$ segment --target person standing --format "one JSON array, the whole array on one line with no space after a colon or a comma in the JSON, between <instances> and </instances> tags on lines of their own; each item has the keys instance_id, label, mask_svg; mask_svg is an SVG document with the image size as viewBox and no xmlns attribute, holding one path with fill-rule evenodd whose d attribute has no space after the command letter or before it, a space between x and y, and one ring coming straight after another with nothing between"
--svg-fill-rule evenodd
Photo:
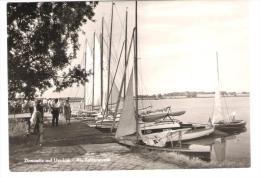
<instances>
[{"instance_id":1,"label":"person standing","mask_svg":"<svg viewBox=\"0 0 260 177\"><path fill-rule=\"evenodd\" d=\"M49 98L48 101L47 105L48 103L48 112L51 113L52 109L52 99Z\"/></svg>"},{"instance_id":2,"label":"person standing","mask_svg":"<svg viewBox=\"0 0 260 177\"><path fill-rule=\"evenodd\" d=\"M69 101L69 100L68 98L65 102L63 109L64 117L66 121L67 124L70 125L71 111L71 107Z\"/></svg>"},{"instance_id":3,"label":"person standing","mask_svg":"<svg viewBox=\"0 0 260 177\"><path fill-rule=\"evenodd\" d=\"M36 113L35 117L36 115L36 121L35 119L36 123L35 121L34 133L40 133L40 124L44 123L43 122L43 115L44 117L43 106L41 100L37 100L36 104L36 108L35 109Z\"/></svg>"},{"instance_id":4,"label":"person standing","mask_svg":"<svg viewBox=\"0 0 260 177\"><path fill-rule=\"evenodd\" d=\"M33 114L34 110L35 102L33 97L31 100L30 98L28 105L29 103L29 111L31 115Z\"/></svg>"},{"instance_id":5,"label":"person standing","mask_svg":"<svg viewBox=\"0 0 260 177\"><path fill-rule=\"evenodd\" d=\"M58 126L58 122L60 110L60 105L57 98L55 99L54 100L54 101L52 105L52 117L53 115L52 120L52 126Z\"/></svg>"},{"instance_id":6,"label":"person standing","mask_svg":"<svg viewBox=\"0 0 260 177\"><path fill-rule=\"evenodd\" d=\"M36 120L35 129L36 131L34 132L38 134L38 137L36 141L36 144L40 144L38 145L42 146L43 138L43 107L40 100L38 100L36 105L35 116Z\"/></svg>"}]
</instances>

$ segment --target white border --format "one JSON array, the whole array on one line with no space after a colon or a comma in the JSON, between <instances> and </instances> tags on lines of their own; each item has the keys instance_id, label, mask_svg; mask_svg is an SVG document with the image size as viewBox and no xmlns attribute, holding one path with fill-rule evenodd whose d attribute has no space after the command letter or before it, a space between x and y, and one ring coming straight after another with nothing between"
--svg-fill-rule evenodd
<instances>
[{"instance_id":1,"label":"white border","mask_svg":"<svg viewBox=\"0 0 260 177\"><path fill-rule=\"evenodd\" d=\"M154 170L132 171L107 171L67 172L46 172L42 173L38 172L25 172L21 173L9 171L9 163L8 140L8 127L6 126L8 122L7 117L7 50L6 41L7 37L6 24L6 6L7 2L0 1L0 18L1 24L0 29L1 33L0 38L1 40L0 51L1 57L0 62L0 91L1 95L0 102L0 128L1 132L0 143L0 170L1 176L6 176L4 177L13 176L45 176L49 175L67 177L65 176L71 177L71 175L103 176L104 175L113 177L116 175L130 175L160 176L166 175L179 176L208 176L212 177L217 176L227 176L231 177L248 176L260 176L259 164L260 156L259 152L260 148L259 141L260 130L259 126L260 112L259 108L260 104L260 49L260 0L250 0L250 55L251 69L250 67L251 75L251 99L250 104L251 140L251 168L243 169L221 169L193 170L189 169L175 170ZM19 0L15 2L25 2ZM8 1L13 3L14 1Z\"/></svg>"}]
</instances>

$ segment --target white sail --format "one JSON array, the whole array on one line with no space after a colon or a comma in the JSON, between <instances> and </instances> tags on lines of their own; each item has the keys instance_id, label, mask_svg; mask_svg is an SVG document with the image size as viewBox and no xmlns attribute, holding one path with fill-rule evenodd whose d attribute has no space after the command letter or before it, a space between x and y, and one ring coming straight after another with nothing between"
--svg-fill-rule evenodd
<instances>
[{"instance_id":1,"label":"white sail","mask_svg":"<svg viewBox=\"0 0 260 177\"><path fill-rule=\"evenodd\" d=\"M136 124L135 113L133 95L133 73L132 71L127 89L125 100L121 117L119 121L119 124L117 128L116 135L115 137L118 138L128 135L130 135L136 132Z\"/></svg>"},{"instance_id":2,"label":"white sail","mask_svg":"<svg viewBox=\"0 0 260 177\"><path fill-rule=\"evenodd\" d=\"M217 122L222 121L224 120L224 116L221 102L221 98L220 85L219 70L218 61L218 53L216 53L217 72L217 85L215 90L214 105L214 109L212 121L213 124Z\"/></svg>"},{"instance_id":3,"label":"white sail","mask_svg":"<svg viewBox=\"0 0 260 177\"><path fill-rule=\"evenodd\" d=\"M114 105L116 104L118 98L119 92L119 90L115 82L114 83L112 86L112 89L110 95L108 105ZM106 108L103 106L106 106L108 94L107 91L107 73L105 72L102 74L106 76L104 78L103 97L103 103L106 103L104 104L103 104L102 108ZM112 77L114 76L110 75L110 84L112 84L113 79ZM111 106L109 106L110 109Z\"/></svg>"},{"instance_id":4,"label":"white sail","mask_svg":"<svg viewBox=\"0 0 260 177\"><path fill-rule=\"evenodd\" d=\"M214 106L214 109L212 121L213 125L216 122L222 121L224 118L223 109L222 111L221 97L221 93L219 89L219 86L217 86L217 88L215 91Z\"/></svg>"},{"instance_id":5,"label":"white sail","mask_svg":"<svg viewBox=\"0 0 260 177\"><path fill-rule=\"evenodd\" d=\"M99 41L95 35L95 57L94 74L94 106L100 106L101 104L101 62L100 49L100 45Z\"/></svg>"},{"instance_id":6,"label":"white sail","mask_svg":"<svg viewBox=\"0 0 260 177\"><path fill-rule=\"evenodd\" d=\"M111 105L116 103L118 98L119 93L118 86L117 88L115 81L114 84L112 86L112 90L109 100L109 104L111 104ZM112 82L112 76L110 76L111 78L111 84Z\"/></svg>"},{"instance_id":7,"label":"white sail","mask_svg":"<svg viewBox=\"0 0 260 177\"><path fill-rule=\"evenodd\" d=\"M92 105L92 93L93 87L92 82L93 84L93 78L91 74L88 78L88 82L86 82L85 87L85 104L88 106ZM90 70L92 74L93 72L93 53L88 43L86 43L85 56L85 68L88 73ZM88 110L88 107L87 108Z\"/></svg>"},{"instance_id":8,"label":"white sail","mask_svg":"<svg viewBox=\"0 0 260 177\"><path fill-rule=\"evenodd\" d=\"M86 95L85 100L86 105L90 106L91 107L92 105L96 106L100 106L101 104L101 60L100 49L100 45L99 41L95 35L95 58L93 58L93 48L92 51L90 47L87 43L86 50L86 55L85 53L86 59L86 63L85 67L88 72L90 69L93 75L91 75L89 76L89 80L86 84L85 95ZM103 78L105 78L104 74L103 73ZM93 81L94 83L94 89L93 87ZM93 88L94 90L94 95L93 94ZM105 90L103 87L103 91ZM93 95L94 97L94 100L93 99ZM92 103L93 100L94 102Z\"/></svg>"}]
</instances>

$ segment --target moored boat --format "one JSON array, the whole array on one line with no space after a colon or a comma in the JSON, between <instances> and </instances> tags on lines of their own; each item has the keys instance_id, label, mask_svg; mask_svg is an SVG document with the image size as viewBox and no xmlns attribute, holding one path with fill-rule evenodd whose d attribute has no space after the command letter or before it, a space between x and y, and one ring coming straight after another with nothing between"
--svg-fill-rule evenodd
<instances>
[{"instance_id":1,"label":"moored boat","mask_svg":"<svg viewBox=\"0 0 260 177\"><path fill-rule=\"evenodd\" d=\"M245 130L246 122L247 121L236 119L236 114L234 111L231 115L229 112L227 106L227 104L226 103L224 108L222 105L222 100L226 98L223 97L223 99L220 90L219 72L218 59L218 53L216 53L217 65L217 88L215 92L215 96L214 109L213 115L212 122L216 130L218 130L226 132L231 132L242 131L244 128ZM223 110L225 107L226 111Z\"/></svg>"}]
</instances>

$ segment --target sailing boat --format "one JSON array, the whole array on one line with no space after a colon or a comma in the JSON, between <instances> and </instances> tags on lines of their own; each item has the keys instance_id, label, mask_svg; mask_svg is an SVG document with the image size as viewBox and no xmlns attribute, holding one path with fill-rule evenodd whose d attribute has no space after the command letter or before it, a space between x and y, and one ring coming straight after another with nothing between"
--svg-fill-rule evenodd
<instances>
[{"instance_id":1,"label":"sailing boat","mask_svg":"<svg viewBox=\"0 0 260 177\"><path fill-rule=\"evenodd\" d=\"M92 77L90 77L89 81L93 85L86 87L85 83L84 96L84 112L87 117L93 117L97 121L106 117L110 115L106 114L104 117L105 112L111 111L113 109L113 105L118 95L118 89L115 83L108 85L110 81L113 81L112 75L110 69L110 63L108 60L108 66L107 70L109 71L108 73L104 72L105 70L103 58L105 57L103 49L104 39L103 34L104 18L102 18L102 30L100 40L99 40L94 32L93 41L93 50L91 50L88 43L86 41L85 58L85 66L86 70L92 70ZM111 58L111 43L110 46L110 53L108 58ZM111 93L108 92L111 86ZM108 78L108 80L105 79Z\"/></svg>"},{"instance_id":2,"label":"sailing boat","mask_svg":"<svg viewBox=\"0 0 260 177\"><path fill-rule=\"evenodd\" d=\"M138 56L137 37L137 2L136 0L135 9L136 12L135 17L135 23L134 36L135 40L134 57L134 68L135 84L133 82L133 73L132 71L128 85L125 99L123 109L118 125L115 136L117 140L121 143L125 144L129 144L135 145L141 142L149 146L164 147L167 142L173 143L171 142L178 141L187 140L199 138L209 135L214 132L214 128L211 126L204 127L201 129L196 129L192 124L188 127L183 128L181 124L175 121L170 122L167 127L164 121L159 129L155 122L149 122L150 126L146 126L147 124L140 119L138 108L138 64L137 60ZM133 89L133 85L135 85L135 100L134 101ZM124 79L126 73L124 72Z\"/></svg>"},{"instance_id":3,"label":"sailing boat","mask_svg":"<svg viewBox=\"0 0 260 177\"><path fill-rule=\"evenodd\" d=\"M219 74L218 58L218 54L216 51L217 67L217 77L218 79L217 88L215 92L215 99L214 110L213 115L212 122L215 128L215 129L220 130L226 132L231 132L242 131L245 127L246 123L247 122L243 120L239 120L235 118L235 114L234 112L231 116L229 113L225 114L224 115L224 110L223 110L221 101L222 101L220 89ZM227 107L226 108L227 110Z\"/></svg>"}]
</instances>

